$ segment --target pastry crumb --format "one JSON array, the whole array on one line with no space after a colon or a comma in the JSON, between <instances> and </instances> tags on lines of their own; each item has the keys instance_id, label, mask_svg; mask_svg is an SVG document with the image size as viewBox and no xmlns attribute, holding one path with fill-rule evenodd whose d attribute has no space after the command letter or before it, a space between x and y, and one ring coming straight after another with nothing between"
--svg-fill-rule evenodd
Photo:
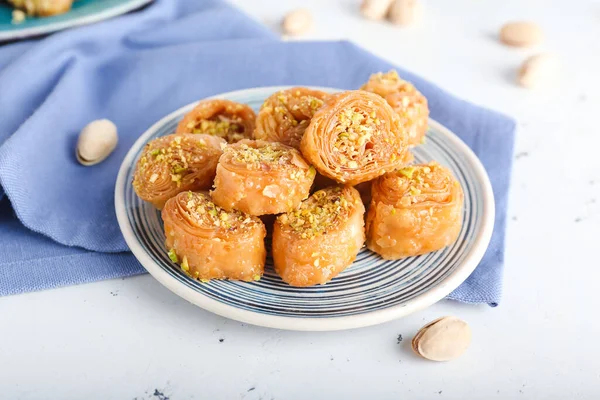
<instances>
[{"instance_id":1,"label":"pastry crumb","mask_svg":"<svg viewBox=\"0 0 600 400\"><path fill-rule=\"evenodd\" d=\"M20 24L24 22L26 19L26 14L25 12L21 10L16 9L12 11L12 18L11 23L17 25L15 24Z\"/></svg>"}]
</instances>

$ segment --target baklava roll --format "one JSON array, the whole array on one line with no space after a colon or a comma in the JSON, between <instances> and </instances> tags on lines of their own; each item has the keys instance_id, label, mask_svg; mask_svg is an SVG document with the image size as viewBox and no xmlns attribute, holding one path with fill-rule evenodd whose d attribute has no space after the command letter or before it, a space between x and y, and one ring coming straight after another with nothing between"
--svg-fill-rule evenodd
<instances>
[{"instance_id":1,"label":"baklava roll","mask_svg":"<svg viewBox=\"0 0 600 400\"><path fill-rule=\"evenodd\" d=\"M382 96L400 117L403 128L408 132L408 144L412 146L421 144L425 136L427 130L429 111L427 99L409 82L400 78L395 70L384 73L378 73L371 75L369 80L360 89L365 90Z\"/></svg>"},{"instance_id":2,"label":"baklava roll","mask_svg":"<svg viewBox=\"0 0 600 400\"><path fill-rule=\"evenodd\" d=\"M458 182L447 169L435 162L427 164L409 166L381 177L372 183L372 199L367 216L367 247L387 259L396 259L423 254L441 249L453 243L457 238L461 229L463 217L463 191Z\"/></svg>"},{"instance_id":3,"label":"baklava roll","mask_svg":"<svg viewBox=\"0 0 600 400\"><path fill-rule=\"evenodd\" d=\"M195 108L184 116L177 126L176 133L196 133L207 134L217 136L224 139L229 143L234 143L243 139L252 139L255 126L255 120L256 116L254 112L248 105L234 102L229 100L216 99L200 101Z\"/></svg>"},{"instance_id":4,"label":"baklava roll","mask_svg":"<svg viewBox=\"0 0 600 400\"><path fill-rule=\"evenodd\" d=\"M219 137L201 134L173 134L154 139L146 145L137 163L134 175L133 186L136 193L140 198L151 203L160 210L167 200L181 192L191 190L206 190L211 187L215 176L218 161L226 142Z\"/></svg>"},{"instance_id":5,"label":"baklava roll","mask_svg":"<svg viewBox=\"0 0 600 400\"><path fill-rule=\"evenodd\" d=\"M364 207L357 190L351 187L342 187L336 186L317 191L301 204L298 209L278 216L274 226L272 244L272 251L275 270L285 282L293 286L308 286L325 283L329 281L353 263L365 240L364 225Z\"/></svg>"},{"instance_id":6,"label":"baklava roll","mask_svg":"<svg viewBox=\"0 0 600 400\"><path fill-rule=\"evenodd\" d=\"M256 123L255 138L270 141L280 142L298 149L305 130L316 111L323 105L323 100L329 95L324 92L301 87L297 87L274 93L263 103L257 117Z\"/></svg>"},{"instance_id":7,"label":"baklava roll","mask_svg":"<svg viewBox=\"0 0 600 400\"><path fill-rule=\"evenodd\" d=\"M23 11L30 16L46 17L66 13L71 9L73 0L8 0L14 7Z\"/></svg>"},{"instance_id":8,"label":"baklava roll","mask_svg":"<svg viewBox=\"0 0 600 400\"><path fill-rule=\"evenodd\" d=\"M224 279L248 281L259 280L263 274L266 255L264 240L266 234L264 224L257 218L238 211L227 212L213 203L206 193L183 192L167 201L162 211L168 254L172 261L179 264L184 272L191 277L205 282L211 279Z\"/></svg>"},{"instance_id":9,"label":"baklava roll","mask_svg":"<svg viewBox=\"0 0 600 400\"><path fill-rule=\"evenodd\" d=\"M280 143L257 140L244 140L234 144L227 146L217 165L214 186L211 196L216 204L228 210L236 209L252 215L278 214L289 211L297 207L303 200L307 198L316 173L315 169L306 162L298 150Z\"/></svg>"},{"instance_id":10,"label":"baklava roll","mask_svg":"<svg viewBox=\"0 0 600 400\"><path fill-rule=\"evenodd\" d=\"M382 97L366 91L349 91L329 96L322 107L315 113L302 139L300 148L303 155L321 174L342 183L352 185L371 180L385 173L404 166L407 158L407 132L401 128L398 116Z\"/></svg>"}]
</instances>

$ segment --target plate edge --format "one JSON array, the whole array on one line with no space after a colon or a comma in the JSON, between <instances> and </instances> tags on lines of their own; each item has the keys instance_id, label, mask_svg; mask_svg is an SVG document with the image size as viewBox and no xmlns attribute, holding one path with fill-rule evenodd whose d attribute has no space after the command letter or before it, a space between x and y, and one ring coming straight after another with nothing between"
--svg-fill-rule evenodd
<instances>
[{"instance_id":1,"label":"plate edge","mask_svg":"<svg viewBox=\"0 0 600 400\"><path fill-rule=\"evenodd\" d=\"M19 40L42 35L61 31L67 29L96 23L122 15L141 7L154 1L155 0L131 0L130 2L115 6L88 16L84 16L78 19L65 21L61 22L51 23L47 25L17 30L0 31L0 43L6 41Z\"/></svg>"},{"instance_id":2,"label":"plate edge","mask_svg":"<svg viewBox=\"0 0 600 400\"><path fill-rule=\"evenodd\" d=\"M120 228L127 244L137 259L148 272L163 285L179 296L205 310L227 318L254 325L279 329L299 331L331 331L353 329L375 325L391 321L428 307L441 300L466 280L478 265L488 247L493 231L495 216L495 203L492 188L487 172L474 152L457 136L437 121L429 119L429 123L441 132L469 157L469 161L476 167L474 172L482 186L483 210L482 214L485 218L482 223L481 233L477 238L472 251L462 262L463 268L454 271L437 286L425 293L426 297L409 300L406 304L375 311L362 315L355 315L339 317L313 318L297 318L258 314L252 311L243 310L218 302L199 293L190 288L181 286L151 260L136 241L132 240L133 233L125 214L124 196L118 196L125 188L126 169L133 161L138 148L165 122L193 108L199 102L197 101L177 109L155 123L136 140L127 153L120 167L115 186L115 210ZM205 98L210 99L235 96L244 93L252 96L252 92L275 91L295 87L291 85L253 88L228 92ZM308 86L310 88L331 92L340 91L344 89ZM148 268L141 259L153 267Z\"/></svg>"}]
</instances>

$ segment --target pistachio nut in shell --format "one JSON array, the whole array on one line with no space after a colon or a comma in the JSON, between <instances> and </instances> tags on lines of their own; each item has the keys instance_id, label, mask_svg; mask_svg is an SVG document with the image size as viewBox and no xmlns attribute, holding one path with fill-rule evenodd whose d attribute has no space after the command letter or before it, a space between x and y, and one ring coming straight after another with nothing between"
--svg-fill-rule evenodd
<instances>
[{"instance_id":1,"label":"pistachio nut in shell","mask_svg":"<svg viewBox=\"0 0 600 400\"><path fill-rule=\"evenodd\" d=\"M312 28L314 23L312 13L307 9L298 9L288 13L282 20L282 27L283 31L286 35L297 36L304 34Z\"/></svg>"},{"instance_id":2,"label":"pistachio nut in shell","mask_svg":"<svg viewBox=\"0 0 600 400\"><path fill-rule=\"evenodd\" d=\"M115 148L118 141L117 128L114 123L106 119L92 121L84 127L81 132L78 139L76 151L76 158L82 165L89 166L99 163L109 156Z\"/></svg>"},{"instance_id":3,"label":"pistachio nut in shell","mask_svg":"<svg viewBox=\"0 0 600 400\"><path fill-rule=\"evenodd\" d=\"M502 26L499 34L500 40L503 43L510 46L521 47L530 47L539 44L543 39L543 32L540 26L533 22L527 21L508 22Z\"/></svg>"},{"instance_id":4,"label":"pistachio nut in shell","mask_svg":"<svg viewBox=\"0 0 600 400\"><path fill-rule=\"evenodd\" d=\"M466 322L456 317L448 316L433 321L421 328L412 341L412 347L415 352L424 358L435 361L449 361L459 357L466 351L471 342L472 334L471 330Z\"/></svg>"},{"instance_id":5,"label":"pistachio nut in shell","mask_svg":"<svg viewBox=\"0 0 600 400\"><path fill-rule=\"evenodd\" d=\"M534 88L552 84L558 76L558 64L557 57L549 53L543 53L541 54L533 55L524 61L518 71L517 81L520 86L527 88Z\"/></svg>"}]
</instances>

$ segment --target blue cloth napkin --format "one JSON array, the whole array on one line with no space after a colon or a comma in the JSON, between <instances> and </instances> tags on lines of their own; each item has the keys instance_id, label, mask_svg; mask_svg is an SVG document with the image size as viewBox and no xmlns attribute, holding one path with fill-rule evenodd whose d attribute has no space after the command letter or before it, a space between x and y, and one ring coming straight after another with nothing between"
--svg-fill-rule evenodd
<instances>
[{"instance_id":1,"label":"blue cloth napkin","mask_svg":"<svg viewBox=\"0 0 600 400\"><path fill-rule=\"evenodd\" d=\"M269 31L230 6L217 1L177 0L158 0L144 10L102 23L59 33L45 39L0 47L0 196L7 196L0 204L0 295L5 295L140 273L144 271L130 254L118 227L113 206L114 185L119 165L132 144L152 123L181 106L204 97L232 90L271 85L318 85L351 89L359 87L374 72L397 68L403 77L413 82L429 100L432 117L456 132L480 157L492 181L497 207L495 231L489 248L478 268L449 298L465 302L495 304L500 300L503 262L505 217L515 123L506 117L459 100L413 74L396 67L347 42L281 42ZM88 121L107 117L119 127L118 149L104 162L94 167L84 167L75 162L74 151L77 135Z\"/></svg>"}]
</instances>

